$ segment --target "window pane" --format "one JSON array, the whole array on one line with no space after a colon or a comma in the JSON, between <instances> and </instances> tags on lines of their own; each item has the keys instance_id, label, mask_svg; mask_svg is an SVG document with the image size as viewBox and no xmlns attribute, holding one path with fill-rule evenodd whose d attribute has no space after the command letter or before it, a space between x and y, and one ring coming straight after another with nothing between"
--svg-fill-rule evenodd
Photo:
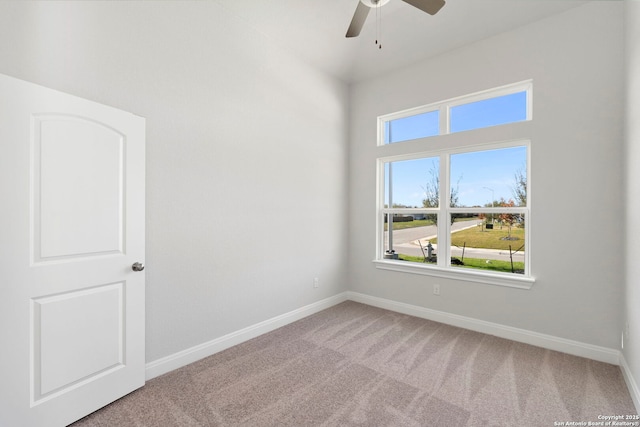
<instances>
[{"instance_id":1,"label":"window pane","mask_svg":"<svg viewBox=\"0 0 640 427\"><path fill-rule=\"evenodd\" d=\"M439 157L437 157L392 162L385 164L385 207L399 208L408 207L418 208L425 207L438 207L439 187Z\"/></svg>"},{"instance_id":2,"label":"window pane","mask_svg":"<svg viewBox=\"0 0 640 427\"><path fill-rule=\"evenodd\" d=\"M385 122L385 144L432 136L439 135L439 110L429 112L389 121Z\"/></svg>"},{"instance_id":3,"label":"window pane","mask_svg":"<svg viewBox=\"0 0 640 427\"><path fill-rule=\"evenodd\" d=\"M522 121L527 120L527 91L511 94L456 106L450 109L450 131L451 133Z\"/></svg>"},{"instance_id":4,"label":"window pane","mask_svg":"<svg viewBox=\"0 0 640 427\"><path fill-rule=\"evenodd\" d=\"M437 234L437 214L433 214L412 214L402 215L398 214L390 215L392 224L391 233L389 231L389 216L385 214L384 235L384 258L389 259L396 259L404 261L423 263L425 262L436 263L436 245L432 245L431 249L429 249L429 241L435 242Z\"/></svg>"},{"instance_id":5,"label":"window pane","mask_svg":"<svg viewBox=\"0 0 640 427\"><path fill-rule=\"evenodd\" d=\"M482 214L471 220L467 218L457 218L452 226L451 233L451 266L455 267L476 269L490 271L520 274L524 274L525 266L525 214L502 213Z\"/></svg>"},{"instance_id":6,"label":"window pane","mask_svg":"<svg viewBox=\"0 0 640 427\"><path fill-rule=\"evenodd\" d=\"M471 152L451 155L451 170L450 174L451 186L451 207L487 207L510 206L526 206L527 191L526 157L527 153L526 146L501 149Z\"/></svg>"}]
</instances>

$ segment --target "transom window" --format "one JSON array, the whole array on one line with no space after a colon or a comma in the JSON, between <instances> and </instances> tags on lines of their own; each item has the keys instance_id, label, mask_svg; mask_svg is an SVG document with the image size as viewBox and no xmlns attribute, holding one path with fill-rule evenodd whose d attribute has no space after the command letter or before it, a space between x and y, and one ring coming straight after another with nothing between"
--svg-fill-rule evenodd
<instances>
[{"instance_id":1,"label":"transom window","mask_svg":"<svg viewBox=\"0 0 640 427\"><path fill-rule=\"evenodd\" d=\"M532 116L532 81L527 81L419 107L379 117L381 135L378 144L382 145L429 137L531 120Z\"/></svg>"},{"instance_id":2,"label":"transom window","mask_svg":"<svg viewBox=\"0 0 640 427\"><path fill-rule=\"evenodd\" d=\"M526 139L507 142L477 144L473 130L531 119L531 81L438 103L436 110L431 106L405 111L405 117L398 113L379 118L382 145L419 138L425 144L413 144L419 151L379 158L378 176L380 192L378 207L378 267L447 277L451 274L476 281L503 284L532 282L530 270L529 225L530 217L529 177L530 141ZM439 134L468 131L468 144L459 144L454 148L429 150L431 138Z\"/></svg>"}]
</instances>

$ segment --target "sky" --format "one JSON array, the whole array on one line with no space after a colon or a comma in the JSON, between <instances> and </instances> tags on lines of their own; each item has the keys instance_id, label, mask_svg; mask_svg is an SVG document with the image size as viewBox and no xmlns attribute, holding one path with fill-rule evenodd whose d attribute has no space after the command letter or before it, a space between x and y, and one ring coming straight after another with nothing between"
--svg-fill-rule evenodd
<instances>
[{"instance_id":1,"label":"sky","mask_svg":"<svg viewBox=\"0 0 640 427\"><path fill-rule=\"evenodd\" d=\"M453 187L458 187L458 206L482 206L493 201L514 199L513 191L516 173L526 173L526 146L472 152L450 155L451 173L450 179ZM508 123L526 120L526 91L476 102L465 104L451 108L451 133ZM439 157L432 157L405 161L393 162L393 203L421 207L428 184L433 182L433 173L437 173L440 163ZM438 135L438 110L388 122L385 128L385 137L387 141L397 142L430 136ZM388 204L388 182L385 199Z\"/></svg>"},{"instance_id":2,"label":"sky","mask_svg":"<svg viewBox=\"0 0 640 427\"><path fill-rule=\"evenodd\" d=\"M517 172L526 173L526 146L494 150L481 151L451 155L451 175L450 179L454 188L458 187L458 206L481 206L503 198L507 200L515 198L512 190L515 185L515 176ZM438 157L434 157L396 162L393 162L393 203L419 207L423 206L422 201L425 197L425 191L429 183L433 183L433 172L437 175L440 162Z\"/></svg>"}]
</instances>

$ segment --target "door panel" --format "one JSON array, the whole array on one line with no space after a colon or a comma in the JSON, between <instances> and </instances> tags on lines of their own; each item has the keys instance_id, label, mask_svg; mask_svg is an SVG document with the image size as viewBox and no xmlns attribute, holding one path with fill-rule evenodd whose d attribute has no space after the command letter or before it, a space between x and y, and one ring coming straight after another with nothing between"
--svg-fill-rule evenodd
<instances>
[{"instance_id":1,"label":"door panel","mask_svg":"<svg viewBox=\"0 0 640 427\"><path fill-rule=\"evenodd\" d=\"M123 282L52 296L32 299L33 363L33 400L35 404L54 393L64 393L81 383L94 380L109 370L121 368L124 363L124 344L123 340L124 312L124 295Z\"/></svg>"},{"instance_id":2,"label":"door panel","mask_svg":"<svg viewBox=\"0 0 640 427\"><path fill-rule=\"evenodd\" d=\"M37 116L34 121L33 173L34 179L34 237L35 261L64 257L87 256L122 252L123 234L124 180L123 135L101 124L77 116Z\"/></svg>"},{"instance_id":3,"label":"door panel","mask_svg":"<svg viewBox=\"0 0 640 427\"><path fill-rule=\"evenodd\" d=\"M0 201L0 316L0 426L65 426L145 384L144 333L145 271L134 272L131 267L134 262L144 262L144 177L145 171L144 120L129 113L9 77L0 74Z\"/></svg>"}]
</instances>

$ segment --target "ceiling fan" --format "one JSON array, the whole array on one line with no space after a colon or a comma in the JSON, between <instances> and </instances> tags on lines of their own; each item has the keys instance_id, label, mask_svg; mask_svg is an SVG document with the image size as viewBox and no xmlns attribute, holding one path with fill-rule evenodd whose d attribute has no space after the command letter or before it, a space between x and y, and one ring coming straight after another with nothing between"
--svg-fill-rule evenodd
<instances>
[{"instance_id":1,"label":"ceiling fan","mask_svg":"<svg viewBox=\"0 0 640 427\"><path fill-rule=\"evenodd\" d=\"M390 0L359 0L355 13L346 34L346 38L355 37L359 35L366 19L371 8L377 8L386 4ZM401 0L431 15L435 15L445 4L445 0Z\"/></svg>"}]
</instances>

